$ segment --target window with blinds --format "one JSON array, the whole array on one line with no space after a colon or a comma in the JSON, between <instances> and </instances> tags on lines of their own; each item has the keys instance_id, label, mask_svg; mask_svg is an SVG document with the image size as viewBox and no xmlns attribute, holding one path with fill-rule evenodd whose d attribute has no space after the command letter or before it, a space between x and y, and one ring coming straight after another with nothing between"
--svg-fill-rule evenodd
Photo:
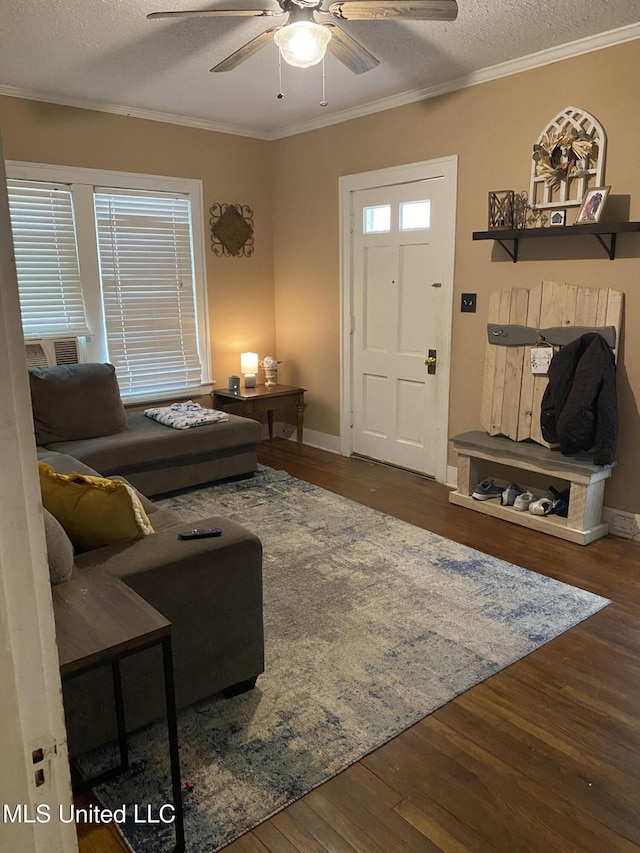
<instances>
[{"instance_id":1,"label":"window with blinds","mask_svg":"<svg viewBox=\"0 0 640 853\"><path fill-rule=\"evenodd\" d=\"M19 291L25 338L81 337L86 360L114 363L123 398L133 403L207 393L211 388L202 188L200 180L7 161L9 200Z\"/></svg>"},{"instance_id":2,"label":"window with blinds","mask_svg":"<svg viewBox=\"0 0 640 853\"><path fill-rule=\"evenodd\" d=\"M69 187L64 185L10 180L8 184L9 204L23 327L25 338L68 334L73 335L86 335L88 331L79 267L72 195Z\"/></svg>"},{"instance_id":3,"label":"window with blinds","mask_svg":"<svg viewBox=\"0 0 640 853\"><path fill-rule=\"evenodd\" d=\"M170 194L96 188L94 200L107 346L110 360L115 365L122 395L198 387L202 380L202 366L199 358L192 244L191 205L188 197Z\"/></svg>"}]
</instances>

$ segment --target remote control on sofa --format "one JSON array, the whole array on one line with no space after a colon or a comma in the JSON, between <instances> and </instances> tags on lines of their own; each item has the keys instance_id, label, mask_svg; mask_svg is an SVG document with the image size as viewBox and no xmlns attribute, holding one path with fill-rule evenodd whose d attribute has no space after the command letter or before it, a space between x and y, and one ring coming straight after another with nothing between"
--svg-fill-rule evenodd
<instances>
[{"instance_id":1,"label":"remote control on sofa","mask_svg":"<svg viewBox=\"0 0 640 853\"><path fill-rule=\"evenodd\" d=\"M222 530L219 528L204 528L202 529L193 529L189 531L182 532L178 534L178 538L184 540L188 540L204 538L217 537L222 534Z\"/></svg>"}]
</instances>

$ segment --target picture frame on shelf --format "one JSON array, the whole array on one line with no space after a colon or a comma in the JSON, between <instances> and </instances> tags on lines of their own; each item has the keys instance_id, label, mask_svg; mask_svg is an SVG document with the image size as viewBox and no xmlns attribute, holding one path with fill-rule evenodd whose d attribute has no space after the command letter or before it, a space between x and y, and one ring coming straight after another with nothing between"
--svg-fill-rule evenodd
<instances>
[{"instance_id":1,"label":"picture frame on shelf","mask_svg":"<svg viewBox=\"0 0 640 853\"><path fill-rule=\"evenodd\" d=\"M610 186L593 187L586 192L582 201L580 209L574 224L587 224L599 222L610 188Z\"/></svg>"},{"instance_id":2,"label":"picture frame on shelf","mask_svg":"<svg viewBox=\"0 0 640 853\"><path fill-rule=\"evenodd\" d=\"M549 221L550 226L562 226L566 225L566 210L556 210L550 214Z\"/></svg>"}]
</instances>

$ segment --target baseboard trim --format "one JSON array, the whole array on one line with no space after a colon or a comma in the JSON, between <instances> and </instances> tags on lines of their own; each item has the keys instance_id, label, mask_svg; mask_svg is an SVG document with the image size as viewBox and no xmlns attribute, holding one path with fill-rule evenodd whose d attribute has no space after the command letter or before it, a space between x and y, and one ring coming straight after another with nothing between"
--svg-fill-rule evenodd
<instances>
[{"instance_id":1,"label":"baseboard trim","mask_svg":"<svg viewBox=\"0 0 640 853\"><path fill-rule=\"evenodd\" d=\"M335 454L340 455L340 437L309 429L303 427L303 444L314 448L324 450ZM297 437L295 429L292 429L291 435L288 436L289 440L296 441Z\"/></svg>"},{"instance_id":2,"label":"baseboard trim","mask_svg":"<svg viewBox=\"0 0 640 853\"><path fill-rule=\"evenodd\" d=\"M340 443L340 437L307 428L303 428L303 444L313 448L322 450L339 455L341 454ZM294 425L278 421L274 421L273 428L274 437L284 438L293 442L297 442L297 431ZM268 439L268 428L267 424L262 424L262 434L263 440Z\"/></svg>"}]
</instances>

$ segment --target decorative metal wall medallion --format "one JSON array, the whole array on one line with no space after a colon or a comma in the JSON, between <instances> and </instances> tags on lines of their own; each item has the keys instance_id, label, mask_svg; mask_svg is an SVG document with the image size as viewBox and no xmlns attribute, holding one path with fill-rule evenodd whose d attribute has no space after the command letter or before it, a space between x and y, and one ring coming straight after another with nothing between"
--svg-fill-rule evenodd
<instances>
[{"instance_id":1,"label":"decorative metal wall medallion","mask_svg":"<svg viewBox=\"0 0 640 853\"><path fill-rule=\"evenodd\" d=\"M253 211L247 205L215 203L210 209L211 249L217 255L250 257L254 250L253 223Z\"/></svg>"}]
</instances>

